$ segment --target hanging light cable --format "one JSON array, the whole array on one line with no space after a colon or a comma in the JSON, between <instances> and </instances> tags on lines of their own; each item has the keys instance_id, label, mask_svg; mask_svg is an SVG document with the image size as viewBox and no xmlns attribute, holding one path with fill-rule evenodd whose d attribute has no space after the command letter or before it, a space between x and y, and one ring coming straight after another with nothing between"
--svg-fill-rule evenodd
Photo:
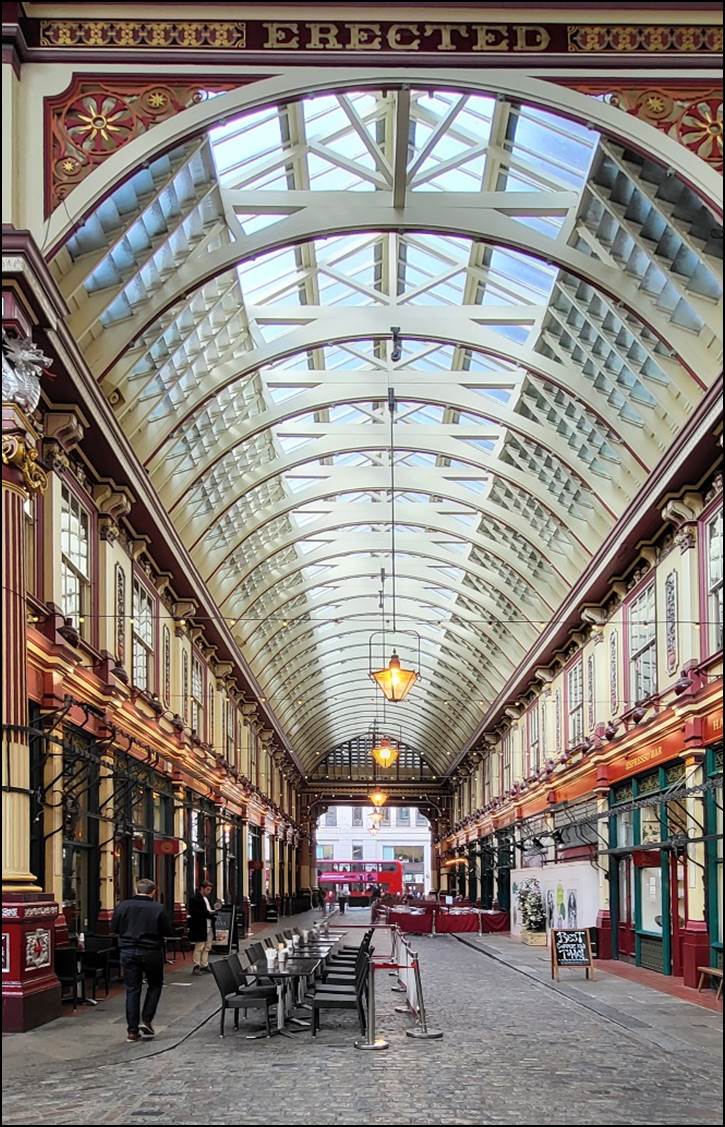
<instances>
[{"instance_id":1,"label":"hanging light cable","mask_svg":"<svg viewBox=\"0 0 725 1127\"><path fill-rule=\"evenodd\" d=\"M419 670L404 669L394 648L386 668L379 670L373 670L371 661L370 675L384 694L385 698L395 703L403 701L419 677ZM388 388L388 405L390 416L390 440L389 449L391 482L390 487L391 519L391 582L392 604L392 631L394 636L397 632L397 572L396 561L395 456L394 429L396 405L395 392L393 388ZM372 660L372 637L370 643L370 651ZM418 637L418 646L420 651L420 640ZM420 668L420 652L418 665Z\"/></svg>"}]
</instances>

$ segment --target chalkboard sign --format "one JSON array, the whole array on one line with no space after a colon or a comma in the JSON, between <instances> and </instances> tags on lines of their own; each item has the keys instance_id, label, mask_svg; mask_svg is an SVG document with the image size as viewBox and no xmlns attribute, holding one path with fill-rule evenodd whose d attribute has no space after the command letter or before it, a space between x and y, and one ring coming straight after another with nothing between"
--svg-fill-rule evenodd
<instances>
[{"instance_id":1,"label":"chalkboard sign","mask_svg":"<svg viewBox=\"0 0 725 1127\"><path fill-rule=\"evenodd\" d=\"M584 968L586 973L586 978L593 978L594 974L590 934L589 929L551 929L551 965L552 977L559 981L559 971L561 967Z\"/></svg>"},{"instance_id":2,"label":"chalkboard sign","mask_svg":"<svg viewBox=\"0 0 725 1127\"><path fill-rule=\"evenodd\" d=\"M217 909L215 921L215 937L212 947L213 951L220 951L229 954L237 943L236 927L237 929L236 906L227 906Z\"/></svg>"}]
</instances>

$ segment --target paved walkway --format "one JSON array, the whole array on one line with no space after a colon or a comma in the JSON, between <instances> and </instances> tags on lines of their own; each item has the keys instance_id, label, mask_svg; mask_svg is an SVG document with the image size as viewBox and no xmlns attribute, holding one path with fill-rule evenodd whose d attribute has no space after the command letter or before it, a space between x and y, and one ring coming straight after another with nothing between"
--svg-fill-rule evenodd
<instances>
[{"instance_id":1,"label":"paved walkway","mask_svg":"<svg viewBox=\"0 0 725 1127\"><path fill-rule=\"evenodd\" d=\"M3 1075L5 1124L209 1124L541 1124L713 1124L721 1122L721 1055L715 1040L719 1015L637 985L603 973L584 987L581 980L551 987L531 950L503 938L488 936L465 943L450 936L418 940L430 1024L445 1031L441 1041L417 1041L404 1036L412 1020L394 1011L402 996L390 992L391 978L383 970L378 977L378 1029L391 1043L387 1052L367 1053L355 1050L356 1025L353 1013L323 1014L321 1034L313 1041L308 1030L288 1039L249 1041L230 1030L222 1042L218 1035L214 981L194 979L188 987L171 986L184 975L171 976L159 1014L159 1035L153 1044L125 1045L121 999L112 1000L102 1026L100 1007L24 1036L3 1039L9 1055ZM84 1039L73 1060L51 1060L50 1040L68 1040L68 1030ZM387 954L388 939L378 932L377 950ZM362 922L358 913L346 916L346 922ZM14 1044L23 1041L22 1059Z\"/></svg>"}]
</instances>

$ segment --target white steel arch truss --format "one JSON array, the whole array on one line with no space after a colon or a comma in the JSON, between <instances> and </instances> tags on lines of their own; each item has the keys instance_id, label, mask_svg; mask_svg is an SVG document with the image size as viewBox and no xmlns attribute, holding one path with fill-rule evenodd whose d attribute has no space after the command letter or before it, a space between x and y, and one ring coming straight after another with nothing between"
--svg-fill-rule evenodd
<instances>
[{"instance_id":1,"label":"white steel arch truss","mask_svg":"<svg viewBox=\"0 0 725 1127\"><path fill-rule=\"evenodd\" d=\"M582 121L582 96L527 79L532 105L506 89L495 96L470 80L374 80L368 72L307 99L276 78L249 90L220 96L218 121L209 105L186 112L197 134L165 122L165 151L140 138L128 148L147 158L88 213L53 261L76 338L187 545L305 771L381 717L368 672L368 638L390 614L379 606L380 571L388 566L391 525L388 390L394 388L398 619L421 636L423 681L394 712L401 739L443 775L507 680L720 371L721 243L713 217L697 192L709 179L698 166L674 175L646 155L647 127L631 122L632 147ZM391 326L400 327L402 356L392 359ZM594 104L590 119L609 123L612 108ZM96 174L83 191L89 201L98 190ZM126 157L107 162L112 177Z\"/></svg>"}]
</instances>

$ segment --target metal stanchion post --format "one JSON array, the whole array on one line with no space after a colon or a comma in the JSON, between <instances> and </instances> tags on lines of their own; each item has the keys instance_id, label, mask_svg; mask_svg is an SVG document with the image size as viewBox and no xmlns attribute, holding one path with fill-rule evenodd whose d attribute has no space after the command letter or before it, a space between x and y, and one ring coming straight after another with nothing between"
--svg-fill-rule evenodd
<instances>
[{"instance_id":1,"label":"metal stanchion post","mask_svg":"<svg viewBox=\"0 0 725 1127\"><path fill-rule=\"evenodd\" d=\"M354 1043L356 1048L364 1050L383 1050L389 1048L389 1043L382 1038L376 1038L375 1023L375 997L374 974L374 965L370 959L368 982L368 996L367 1029L365 1040L358 1040Z\"/></svg>"},{"instance_id":2,"label":"metal stanchion post","mask_svg":"<svg viewBox=\"0 0 725 1127\"><path fill-rule=\"evenodd\" d=\"M413 970L415 978L417 998L418 1002L418 1016L419 1024L413 1028L406 1030L406 1035L412 1038L419 1039L440 1039L444 1036L442 1031L437 1031L429 1030L427 1024L427 1020L423 996L418 959L416 954L413 963Z\"/></svg>"}]
</instances>

